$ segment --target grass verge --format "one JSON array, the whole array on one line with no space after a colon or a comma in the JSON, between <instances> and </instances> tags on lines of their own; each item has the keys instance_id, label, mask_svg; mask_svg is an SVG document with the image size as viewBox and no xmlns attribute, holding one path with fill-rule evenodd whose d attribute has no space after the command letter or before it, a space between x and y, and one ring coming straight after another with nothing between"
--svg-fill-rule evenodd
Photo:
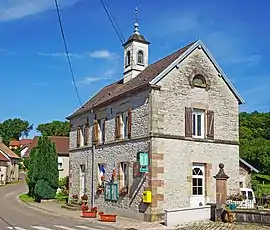
<instances>
[{"instance_id":1,"label":"grass verge","mask_svg":"<svg viewBox=\"0 0 270 230\"><path fill-rule=\"evenodd\" d=\"M29 202L27 203L31 202L34 202L33 198L31 197L27 194L21 194L20 196L19 194L19 199L24 202Z\"/></svg>"}]
</instances>

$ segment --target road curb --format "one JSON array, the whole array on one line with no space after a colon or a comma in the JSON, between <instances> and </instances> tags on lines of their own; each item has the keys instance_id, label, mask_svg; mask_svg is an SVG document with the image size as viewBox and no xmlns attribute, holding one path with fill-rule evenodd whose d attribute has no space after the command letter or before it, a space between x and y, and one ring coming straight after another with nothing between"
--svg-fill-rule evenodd
<instances>
[{"instance_id":1,"label":"road curb","mask_svg":"<svg viewBox=\"0 0 270 230\"><path fill-rule=\"evenodd\" d=\"M21 194L20 194L16 197L18 202L32 209L39 210L40 210L49 214L52 214L56 216L61 217L70 218L83 221L85 219L83 219L79 217L73 216L69 216L64 214L60 214L54 211L50 210L40 207L39 207L35 205L33 205L29 202L24 201L19 198L20 195L25 194L23 193ZM89 223L94 222L92 221L88 221Z\"/></svg>"}]
</instances>

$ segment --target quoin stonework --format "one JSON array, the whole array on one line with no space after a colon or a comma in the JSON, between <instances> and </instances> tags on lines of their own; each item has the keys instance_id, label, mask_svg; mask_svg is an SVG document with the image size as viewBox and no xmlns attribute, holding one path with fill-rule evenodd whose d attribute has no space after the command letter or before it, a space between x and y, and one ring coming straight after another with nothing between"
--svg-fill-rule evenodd
<instances>
[{"instance_id":1,"label":"quoin stonework","mask_svg":"<svg viewBox=\"0 0 270 230\"><path fill-rule=\"evenodd\" d=\"M239 107L243 100L205 46L202 41L198 40L152 64L148 64L148 50L150 43L139 33L139 24L135 23L133 33L124 45L124 73L122 79L105 87L68 118L71 124L70 141L70 196L76 194L80 197L84 194L91 198L92 165L94 169L93 175L95 196L94 205L105 212L113 212L119 215L151 221L162 220L164 216L164 209L202 206L209 202L216 202L216 185L214 177L218 172L220 163L224 163L228 177L228 194L239 192L239 123L238 119ZM145 195L149 200L142 198L145 191L149 191Z\"/></svg>"}]
</instances>

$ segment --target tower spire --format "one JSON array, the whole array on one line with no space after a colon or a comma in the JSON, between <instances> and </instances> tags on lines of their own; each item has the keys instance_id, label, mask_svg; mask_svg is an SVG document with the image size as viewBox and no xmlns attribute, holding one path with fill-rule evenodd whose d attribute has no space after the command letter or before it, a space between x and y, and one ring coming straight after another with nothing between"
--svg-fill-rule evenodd
<instances>
[{"instance_id":1,"label":"tower spire","mask_svg":"<svg viewBox=\"0 0 270 230\"><path fill-rule=\"evenodd\" d=\"M134 34L139 34L139 14L137 6L135 9L135 17L134 30Z\"/></svg>"}]
</instances>

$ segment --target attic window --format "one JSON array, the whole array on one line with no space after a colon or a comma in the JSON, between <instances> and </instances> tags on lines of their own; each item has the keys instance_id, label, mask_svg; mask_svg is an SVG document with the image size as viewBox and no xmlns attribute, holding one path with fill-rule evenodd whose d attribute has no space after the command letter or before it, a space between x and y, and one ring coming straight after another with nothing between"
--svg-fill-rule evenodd
<instances>
[{"instance_id":1,"label":"attic window","mask_svg":"<svg viewBox=\"0 0 270 230\"><path fill-rule=\"evenodd\" d=\"M192 85L196 87L206 88L206 81L204 77L202 75L198 74L199 75L195 75L192 81Z\"/></svg>"}]
</instances>

